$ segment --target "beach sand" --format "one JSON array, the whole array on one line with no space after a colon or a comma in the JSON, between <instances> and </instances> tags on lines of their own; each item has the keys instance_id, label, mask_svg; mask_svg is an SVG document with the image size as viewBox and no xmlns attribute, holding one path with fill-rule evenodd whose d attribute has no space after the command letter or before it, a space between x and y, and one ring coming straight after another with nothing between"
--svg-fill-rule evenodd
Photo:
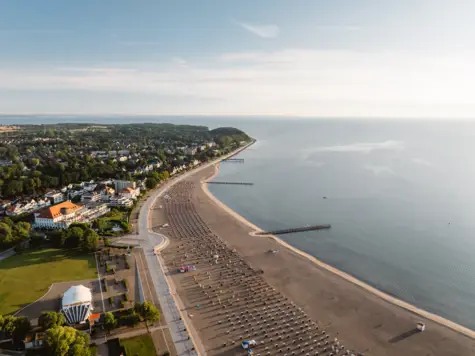
<instances>
[{"instance_id":1,"label":"beach sand","mask_svg":"<svg viewBox=\"0 0 475 356\"><path fill-rule=\"evenodd\" d=\"M414 312L418 309L404 304L396 305L401 302L372 289L351 277L312 258L272 237L252 236L253 231L260 230L248 222L218 201L210 194L204 182L216 175L217 171L214 166L197 172L186 179L191 187L190 202L205 225L225 242L230 249L235 249L240 256L255 269L263 271L262 277L267 283L302 309L308 316L333 337L337 337L348 348L362 352L366 355L475 355L475 344L472 331L432 315L426 314L437 323ZM183 303L193 315L193 324L210 355L226 355L243 354L242 349L218 349L225 337L220 336L211 316L203 311L194 310L194 300L189 291L190 275L172 274L173 282L177 286L176 291ZM170 246L163 253L166 261L173 261L175 250L181 241L171 237ZM166 211L154 210L155 220L159 223L167 221ZM416 321L423 321L427 326L426 332L414 332ZM267 253L271 249L279 249L279 254ZM451 328L440 324L450 323ZM175 266L168 266L172 271Z\"/></svg>"}]
</instances>

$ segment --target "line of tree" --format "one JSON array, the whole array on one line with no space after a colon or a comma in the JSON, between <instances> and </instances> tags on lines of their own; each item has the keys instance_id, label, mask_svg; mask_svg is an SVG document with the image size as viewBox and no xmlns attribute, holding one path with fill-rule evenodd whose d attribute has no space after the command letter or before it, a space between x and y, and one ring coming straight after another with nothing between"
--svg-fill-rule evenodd
<instances>
[{"instance_id":1,"label":"line of tree","mask_svg":"<svg viewBox=\"0 0 475 356\"><path fill-rule=\"evenodd\" d=\"M27 222L21 221L15 222L8 217L5 217L0 223L0 249L8 248L14 246L20 242L28 239L30 235L31 229L31 225Z\"/></svg>"},{"instance_id":2,"label":"line of tree","mask_svg":"<svg viewBox=\"0 0 475 356\"><path fill-rule=\"evenodd\" d=\"M55 247L61 248L65 248L74 249L79 248L85 252L89 252L96 251L98 247L99 240L99 236L94 230L90 228L85 224L76 223L71 225L65 230L61 230L51 231L47 233L48 238Z\"/></svg>"},{"instance_id":3,"label":"line of tree","mask_svg":"<svg viewBox=\"0 0 475 356\"><path fill-rule=\"evenodd\" d=\"M33 125L21 126L21 130L9 133L0 137L7 136L10 143L0 142L0 159L12 160L12 165L0 168L0 195L7 199L24 195L37 196L51 188L55 189L82 181L111 178L124 179L131 179L130 171L158 159L162 162L161 172L169 172L176 165L187 161L191 161L192 157L180 157L180 153L167 153L164 149L214 141L218 143L221 149L238 145L242 141L249 141L250 137L240 130L233 128L220 128L209 131L207 127L199 126L160 124L107 125L100 128L85 124L78 130L77 125L59 124L54 127L37 126ZM93 157L90 153L94 151L122 150L126 147L130 154L138 155L133 159L122 162L111 157L103 158ZM202 151L195 156L201 160L206 160L214 154L208 151Z\"/></svg>"}]
</instances>

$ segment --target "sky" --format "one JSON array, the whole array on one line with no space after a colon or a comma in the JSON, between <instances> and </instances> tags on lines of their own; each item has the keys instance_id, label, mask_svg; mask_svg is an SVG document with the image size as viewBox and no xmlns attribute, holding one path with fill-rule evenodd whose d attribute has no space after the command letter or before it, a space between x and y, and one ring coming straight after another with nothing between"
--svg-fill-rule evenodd
<instances>
[{"instance_id":1,"label":"sky","mask_svg":"<svg viewBox=\"0 0 475 356\"><path fill-rule=\"evenodd\" d=\"M253 115L331 117L475 118L475 1L471 0L258 0L169 0L87 0L75 1L53 0L0 0L0 114L79 114L166 115Z\"/></svg>"}]
</instances>

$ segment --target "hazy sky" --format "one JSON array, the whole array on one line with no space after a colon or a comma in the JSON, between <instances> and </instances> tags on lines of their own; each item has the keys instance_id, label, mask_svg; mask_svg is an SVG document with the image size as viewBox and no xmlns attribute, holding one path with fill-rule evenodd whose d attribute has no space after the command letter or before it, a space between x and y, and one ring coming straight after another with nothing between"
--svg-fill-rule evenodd
<instances>
[{"instance_id":1,"label":"hazy sky","mask_svg":"<svg viewBox=\"0 0 475 356\"><path fill-rule=\"evenodd\" d=\"M168 0L79 0L0 0L0 113L131 114L213 114L397 117L475 117L475 0L469 0L238 0Z\"/></svg>"}]
</instances>

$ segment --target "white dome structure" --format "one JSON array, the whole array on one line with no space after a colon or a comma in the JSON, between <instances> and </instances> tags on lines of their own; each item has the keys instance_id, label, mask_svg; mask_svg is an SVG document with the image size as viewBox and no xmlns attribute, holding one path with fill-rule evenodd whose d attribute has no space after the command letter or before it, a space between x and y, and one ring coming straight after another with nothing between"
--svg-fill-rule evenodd
<instances>
[{"instance_id":1,"label":"white dome structure","mask_svg":"<svg viewBox=\"0 0 475 356\"><path fill-rule=\"evenodd\" d=\"M62 300L62 306L61 311L65 316L67 323L71 325L76 324L85 323L91 313L92 309L92 294L90 289L82 285L77 285L69 288L64 294Z\"/></svg>"}]
</instances>

